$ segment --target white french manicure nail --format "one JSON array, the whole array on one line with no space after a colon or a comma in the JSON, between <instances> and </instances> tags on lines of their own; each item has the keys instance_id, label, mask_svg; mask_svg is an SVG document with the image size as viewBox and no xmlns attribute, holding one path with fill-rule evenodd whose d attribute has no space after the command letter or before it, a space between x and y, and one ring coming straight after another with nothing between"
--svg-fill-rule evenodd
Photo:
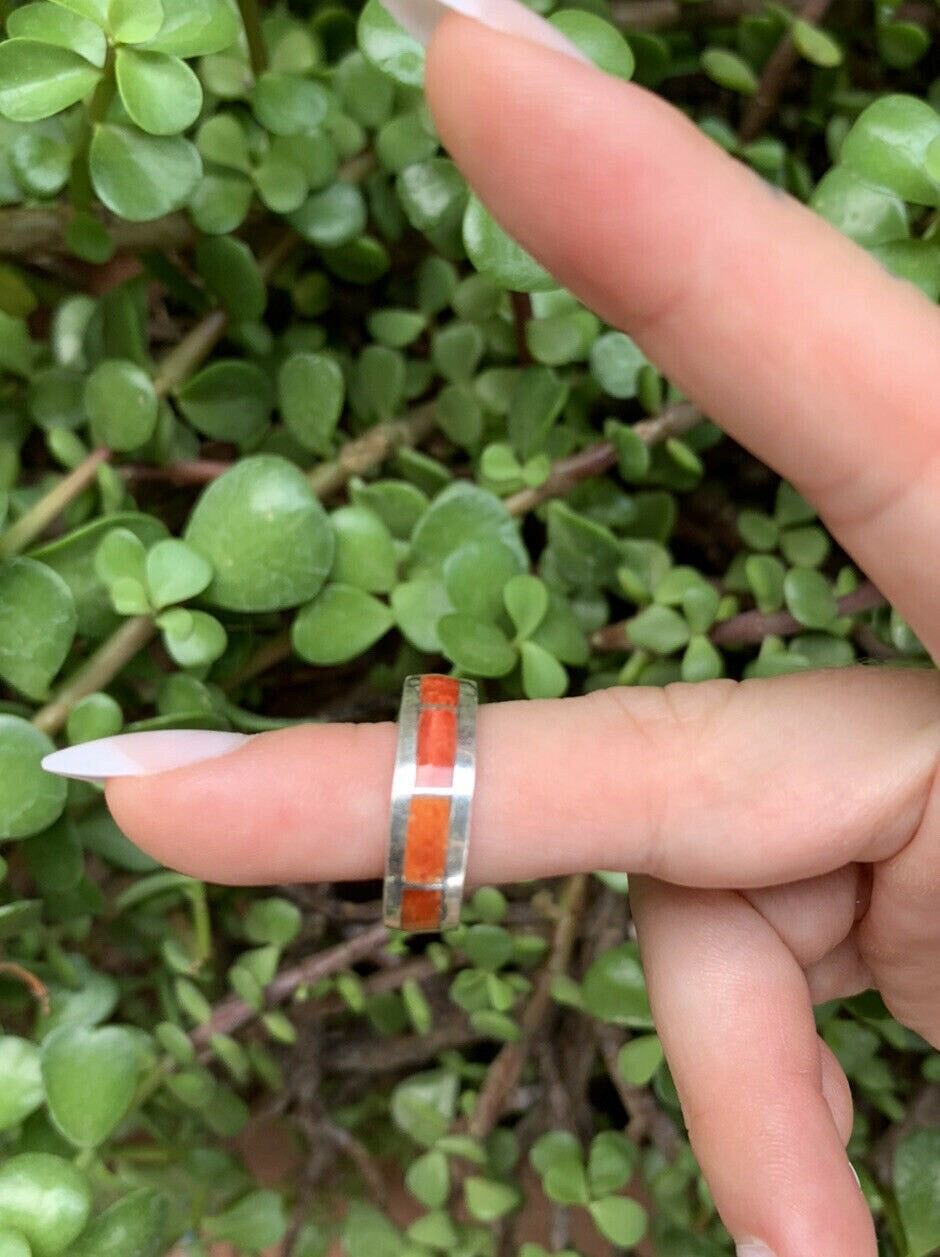
<instances>
[{"instance_id":1,"label":"white french manicure nail","mask_svg":"<svg viewBox=\"0 0 940 1257\"><path fill-rule=\"evenodd\" d=\"M736 1247L736 1257L775 1257L772 1251L764 1244L760 1241L756 1240L748 1240L740 1242Z\"/></svg>"},{"instance_id":2,"label":"white french manicure nail","mask_svg":"<svg viewBox=\"0 0 940 1257\"><path fill-rule=\"evenodd\" d=\"M518 0L382 0L383 4L405 30L421 43L427 45L437 24L449 8L496 30L524 37L532 41L568 55L589 65L594 65L576 45L546 20Z\"/></svg>"},{"instance_id":3,"label":"white french manicure nail","mask_svg":"<svg viewBox=\"0 0 940 1257\"><path fill-rule=\"evenodd\" d=\"M154 730L136 733L122 734L78 744L49 754L41 760L42 767L49 772L82 780L101 781L111 777L149 775L185 766L223 755L249 740L250 735L233 732L201 730Z\"/></svg>"}]
</instances>

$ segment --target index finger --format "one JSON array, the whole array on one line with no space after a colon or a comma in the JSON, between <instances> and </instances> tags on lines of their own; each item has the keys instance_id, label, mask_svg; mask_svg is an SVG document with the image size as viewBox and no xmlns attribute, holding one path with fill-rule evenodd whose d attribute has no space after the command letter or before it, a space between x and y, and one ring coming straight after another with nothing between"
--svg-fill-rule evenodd
<instances>
[{"instance_id":1,"label":"index finger","mask_svg":"<svg viewBox=\"0 0 940 1257\"><path fill-rule=\"evenodd\" d=\"M477 784L471 816L468 880L473 883L512 881L607 867L646 873L682 886L750 888L806 878L853 862L887 859L910 842L924 813L940 752L940 675L861 667L742 682L720 681L653 688L615 688L578 698L487 704L478 713ZM106 799L117 822L130 838L166 864L206 880L239 884L363 879L382 875L396 740L393 724L304 725L251 738L232 751L204 762L136 778L109 776ZM145 757L148 734L119 735L115 771ZM48 766L66 771L88 753L79 747L51 755ZM174 734L175 753L185 758L186 732Z\"/></svg>"},{"instance_id":2,"label":"index finger","mask_svg":"<svg viewBox=\"0 0 940 1257\"><path fill-rule=\"evenodd\" d=\"M509 232L590 308L634 337L655 364L725 430L791 481L819 510L830 528L937 657L940 653L940 584L923 578L937 560L936 526L940 488L940 412L935 379L940 358L940 311L914 286L893 277L865 252L795 200L772 188L712 142L681 113L657 96L551 50L449 13L437 25L428 50L425 90L442 140L480 198Z\"/></svg>"}]
</instances>

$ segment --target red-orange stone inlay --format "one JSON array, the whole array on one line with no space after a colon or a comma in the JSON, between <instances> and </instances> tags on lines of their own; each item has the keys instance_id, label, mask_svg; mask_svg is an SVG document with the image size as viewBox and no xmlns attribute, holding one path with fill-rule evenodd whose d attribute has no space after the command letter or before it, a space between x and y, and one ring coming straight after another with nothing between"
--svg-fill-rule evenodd
<instances>
[{"instance_id":1,"label":"red-orange stone inlay","mask_svg":"<svg viewBox=\"0 0 940 1257\"><path fill-rule=\"evenodd\" d=\"M449 820L450 801L448 797L415 795L411 801L407 825L404 867L404 879L409 882L426 883L441 882L444 876Z\"/></svg>"},{"instance_id":2,"label":"red-orange stone inlay","mask_svg":"<svg viewBox=\"0 0 940 1257\"><path fill-rule=\"evenodd\" d=\"M420 688L420 700L422 704L441 704L456 707L459 701L459 684L458 679L435 675L429 675L421 677Z\"/></svg>"},{"instance_id":3,"label":"red-orange stone inlay","mask_svg":"<svg viewBox=\"0 0 940 1257\"><path fill-rule=\"evenodd\" d=\"M417 764L419 768L426 765L444 768L452 768L455 762L457 746L457 725L456 712L451 709L435 707L422 709L419 715L417 737Z\"/></svg>"},{"instance_id":4,"label":"red-orange stone inlay","mask_svg":"<svg viewBox=\"0 0 940 1257\"><path fill-rule=\"evenodd\" d=\"M401 925L403 929L433 929L439 926L441 918L442 899L441 892L436 890L432 891L417 889L405 889L402 896Z\"/></svg>"}]
</instances>

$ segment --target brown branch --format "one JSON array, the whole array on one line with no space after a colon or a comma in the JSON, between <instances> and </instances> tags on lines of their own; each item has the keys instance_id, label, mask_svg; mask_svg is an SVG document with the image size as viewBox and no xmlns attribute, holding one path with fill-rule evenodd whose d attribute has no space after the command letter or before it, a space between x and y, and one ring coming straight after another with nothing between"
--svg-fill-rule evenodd
<instances>
[{"instance_id":1,"label":"brown branch","mask_svg":"<svg viewBox=\"0 0 940 1257\"><path fill-rule=\"evenodd\" d=\"M713 626L708 635L713 644L720 646L733 646L758 644L768 636L790 636L805 631L805 626L786 610L767 614L755 609L743 612ZM837 604L839 616L850 616L885 605L886 599L871 582L866 581L855 590L839 599ZM629 620L601 627L590 638L592 648L599 651L630 650L635 647L629 636Z\"/></svg>"},{"instance_id":2,"label":"brown branch","mask_svg":"<svg viewBox=\"0 0 940 1257\"><path fill-rule=\"evenodd\" d=\"M52 736L63 728L74 705L83 697L105 689L127 664L156 634L156 626L151 616L137 616L124 621L111 637L64 683L53 700L38 711L32 719L33 726Z\"/></svg>"},{"instance_id":3,"label":"brown branch","mask_svg":"<svg viewBox=\"0 0 940 1257\"><path fill-rule=\"evenodd\" d=\"M637 1144L648 1140L668 1161L672 1161L681 1143L679 1132L669 1115L660 1109L648 1088L631 1085L624 1080L617 1066L617 1058L623 1039L613 1027L598 1025L595 1031L598 1047L609 1077L620 1099L629 1120L626 1129L627 1136Z\"/></svg>"},{"instance_id":4,"label":"brown branch","mask_svg":"<svg viewBox=\"0 0 940 1257\"><path fill-rule=\"evenodd\" d=\"M587 893L588 879L587 874L576 874L566 879L561 897L560 914L549 955L539 974L534 990L520 1019L521 1036L518 1042L505 1044L489 1067L467 1127L468 1133L479 1139L485 1138L497 1124L507 1097L517 1083L523 1067L533 1047L535 1037L551 1005L551 984L556 976L567 971Z\"/></svg>"},{"instance_id":5,"label":"brown branch","mask_svg":"<svg viewBox=\"0 0 940 1257\"><path fill-rule=\"evenodd\" d=\"M390 935L385 923L378 923L363 932L328 949L316 953L297 964L280 971L265 989L265 1010L286 1001L301 986L318 981L368 958L385 945ZM232 997L216 1006L209 1021L195 1028L191 1035L192 1044L199 1050L206 1051L214 1033L231 1034L259 1015L242 998Z\"/></svg>"},{"instance_id":6,"label":"brown branch","mask_svg":"<svg viewBox=\"0 0 940 1257\"><path fill-rule=\"evenodd\" d=\"M584 480L603 474L618 462L616 451L611 442L604 441L588 447L569 457L558 460L553 464L548 477L542 485L521 491L506 498L505 505L511 515L518 516L528 513L546 500L564 496ZM702 413L690 402L679 402L667 407L661 414L634 424L633 431L650 448L672 437L681 436L702 421Z\"/></svg>"},{"instance_id":7,"label":"brown branch","mask_svg":"<svg viewBox=\"0 0 940 1257\"><path fill-rule=\"evenodd\" d=\"M44 253L60 253L66 250L65 231L73 214L71 204L64 203L46 207L11 207L0 210L0 255L35 257ZM96 215L110 233L118 253L133 253L154 250L171 251L191 245L198 237L197 231L186 215L177 213L149 222L130 222L113 216L103 211L97 211Z\"/></svg>"},{"instance_id":8,"label":"brown branch","mask_svg":"<svg viewBox=\"0 0 940 1257\"><path fill-rule=\"evenodd\" d=\"M48 989L37 976L20 965L12 961L2 960L0 964L0 974L6 974L17 979L25 985L36 1000L44 1016L48 1016L50 1009Z\"/></svg>"},{"instance_id":9,"label":"brown branch","mask_svg":"<svg viewBox=\"0 0 940 1257\"><path fill-rule=\"evenodd\" d=\"M363 473L386 458L400 445L416 445L434 429L436 402L430 401L417 407L407 416L402 419L375 425L360 437L345 443L334 461L321 464L308 473L308 480L318 497L324 498L342 488L351 476Z\"/></svg>"},{"instance_id":10,"label":"brown branch","mask_svg":"<svg viewBox=\"0 0 940 1257\"><path fill-rule=\"evenodd\" d=\"M509 294L514 320L518 360L522 365L531 364L533 359L528 347L526 336L526 324L532 317L532 305L530 293L511 290Z\"/></svg>"},{"instance_id":11,"label":"brown branch","mask_svg":"<svg viewBox=\"0 0 940 1257\"><path fill-rule=\"evenodd\" d=\"M196 459L175 461L164 465L140 464L129 463L119 466L116 470L126 482L166 482L181 486L188 485L201 485L209 483L231 468L232 463L222 460Z\"/></svg>"},{"instance_id":12,"label":"brown branch","mask_svg":"<svg viewBox=\"0 0 940 1257\"><path fill-rule=\"evenodd\" d=\"M389 1074L413 1068L446 1050L466 1048L486 1040L488 1036L469 1027L464 1013L459 1012L424 1035L405 1034L376 1037L374 1033L367 1036L350 1036L347 1031L332 1046L326 1055L324 1069L339 1073Z\"/></svg>"},{"instance_id":13,"label":"brown branch","mask_svg":"<svg viewBox=\"0 0 940 1257\"><path fill-rule=\"evenodd\" d=\"M387 1204L388 1190L380 1169L364 1144L348 1131L323 1117L316 1124L316 1129L339 1149L356 1167L368 1187L373 1198L380 1207L385 1208Z\"/></svg>"},{"instance_id":14,"label":"brown branch","mask_svg":"<svg viewBox=\"0 0 940 1257\"><path fill-rule=\"evenodd\" d=\"M741 145L752 143L764 129L785 89L788 78L800 55L794 42L792 30L788 29L783 35L765 65L760 77L756 91L747 104L739 127L738 138ZM814 25L822 21L833 0L807 0L794 20L802 20Z\"/></svg>"},{"instance_id":15,"label":"brown branch","mask_svg":"<svg viewBox=\"0 0 940 1257\"><path fill-rule=\"evenodd\" d=\"M0 536L0 560L19 554L31 544L60 513L94 481L99 467L110 459L111 451L103 446L90 452L77 467L59 481Z\"/></svg>"}]
</instances>

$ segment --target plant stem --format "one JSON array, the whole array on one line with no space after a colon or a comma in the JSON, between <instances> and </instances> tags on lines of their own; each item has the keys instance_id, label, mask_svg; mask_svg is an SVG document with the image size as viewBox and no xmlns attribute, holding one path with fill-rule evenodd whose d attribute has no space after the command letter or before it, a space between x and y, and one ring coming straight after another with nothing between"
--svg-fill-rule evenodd
<instances>
[{"instance_id":1,"label":"plant stem","mask_svg":"<svg viewBox=\"0 0 940 1257\"><path fill-rule=\"evenodd\" d=\"M58 515L87 487L94 481L99 466L108 461L111 456L110 450L101 447L94 450L71 472L61 480L37 502L0 537L0 560L19 554L31 544Z\"/></svg>"},{"instance_id":2,"label":"plant stem","mask_svg":"<svg viewBox=\"0 0 940 1257\"><path fill-rule=\"evenodd\" d=\"M430 401L419 406L406 418L376 425L357 438L344 445L335 461L319 465L308 474L308 480L317 496L323 498L340 489L352 475L362 473L385 458L400 444L414 445L428 435L435 426L436 402Z\"/></svg>"},{"instance_id":3,"label":"plant stem","mask_svg":"<svg viewBox=\"0 0 940 1257\"><path fill-rule=\"evenodd\" d=\"M270 1008L287 1000L302 985L316 982L369 957L382 948L391 936L388 928L382 923L378 923L349 939L328 949L316 953L297 964L278 973L265 989L265 1009ZM240 998L233 997L219 1004L214 1010L210 1020L196 1028L189 1037L198 1050L207 1050L212 1037L216 1033L231 1034L255 1018L258 1014Z\"/></svg>"},{"instance_id":4,"label":"plant stem","mask_svg":"<svg viewBox=\"0 0 940 1257\"><path fill-rule=\"evenodd\" d=\"M261 27L259 8L257 0L238 0L238 5L241 15L247 39L253 72L257 76L264 72L267 67L267 54Z\"/></svg>"},{"instance_id":5,"label":"plant stem","mask_svg":"<svg viewBox=\"0 0 940 1257\"><path fill-rule=\"evenodd\" d=\"M747 104L739 129L738 137L740 144L748 144L757 138L770 118L785 88L788 77L799 57L792 35L792 30L788 29L783 35L764 67L756 91ZM796 19L815 24L821 21L833 0L806 0Z\"/></svg>"},{"instance_id":6,"label":"plant stem","mask_svg":"<svg viewBox=\"0 0 940 1257\"><path fill-rule=\"evenodd\" d=\"M526 324L532 317L532 301L529 293L512 290L509 295L514 318L518 360L522 365L529 364L533 361L526 339Z\"/></svg>"},{"instance_id":7,"label":"plant stem","mask_svg":"<svg viewBox=\"0 0 940 1257\"><path fill-rule=\"evenodd\" d=\"M139 616L126 620L60 689L55 698L35 714L31 723L38 729L52 736L63 728L73 706L83 697L106 688L127 664L150 640L156 632L156 626L151 616Z\"/></svg>"},{"instance_id":8,"label":"plant stem","mask_svg":"<svg viewBox=\"0 0 940 1257\"><path fill-rule=\"evenodd\" d=\"M548 499L564 496L583 480L600 475L616 464L617 456L613 443L604 441L588 447L569 457L558 460L553 464L548 477L542 485L521 491L506 498L504 504L512 516L524 515ZM633 430L647 446L653 446L675 436L680 436L701 422L703 417L700 411L689 402L679 402L668 407L661 414L634 424Z\"/></svg>"}]
</instances>

